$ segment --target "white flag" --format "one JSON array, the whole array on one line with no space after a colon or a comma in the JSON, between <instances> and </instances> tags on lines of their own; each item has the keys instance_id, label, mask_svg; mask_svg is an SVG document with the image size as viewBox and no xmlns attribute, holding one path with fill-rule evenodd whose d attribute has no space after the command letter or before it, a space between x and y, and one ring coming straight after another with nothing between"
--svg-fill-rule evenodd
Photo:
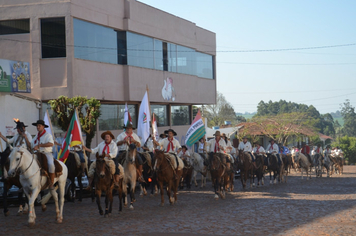
<instances>
[{"instance_id":1,"label":"white flag","mask_svg":"<svg viewBox=\"0 0 356 236\"><path fill-rule=\"evenodd\" d=\"M127 102L125 105L124 120L124 126L127 126L128 124L132 124L132 120L129 112L128 109Z\"/></svg>"},{"instance_id":2,"label":"white flag","mask_svg":"<svg viewBox=\"0 0 356 236\"><path fill-rule=\"evenodd\" d=\"M48 124L48 128L45 128L46 132L50 133L54 138L54 135L53 130L50 118L48 112L48 111L47 109L44 117L44 121L47 126Z\"/></svg>"},{"instance_id":3,"label":"white flag","mask_svg":"<svg viewBox=\"0 0 356 236\"><path fill-rule=\"evenodd\" d=\"M141 138L141 143L145 143L148 138L150 134L150 114L149 103L148 99L147 90L143 98L139 109L138 122L137 132L138 136Z\"/></svg>"},{"instance_id":4,"label":"white flag","mask_svg":"<svg viewBox=\"0 0 356 236\"><path fill-rule=\"evenodd\" d=\"M159 134L158 135L157 123L155 117L155 113L153 113L152 116L152 128L153 138L156 140L158 140Z\"/></svg>"}]
</instances>

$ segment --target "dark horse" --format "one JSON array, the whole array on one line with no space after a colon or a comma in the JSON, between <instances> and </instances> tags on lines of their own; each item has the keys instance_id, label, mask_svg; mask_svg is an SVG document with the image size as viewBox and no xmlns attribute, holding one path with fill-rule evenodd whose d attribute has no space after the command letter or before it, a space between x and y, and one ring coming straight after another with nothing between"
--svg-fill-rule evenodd
<instances>
[{"instance_id":1,"label":"dark horse","mask_svg":"<svg viewBox=\"0 0 356 236\"><path fill-rule=\"evenodd\" d=\"M95 190L96 200L98 207L100 215L103 215L104 213L100 203L100 200L102 192L105 192L105 213L104 217L108 217L111 215L112 209L113 200L113 196L112 192L113 192L114 185L111 174L110 168L106 165L106 160L105 162L104 156L99 156L98 152L96 155L96 165L94 177ZM109 207L109 203L110 201L110 205Z\"/></svg>"},{"instance_id":2,"label":"dark horse","mask_svg":"<svg viewBox=\"0 0 356 236\"><path fill-rule=\"evenodd\" d=\"M177 193L179 182L180 179L182 175L183 169L179 169L179 167L175 169L172 167L174 166L169 157L170 154L166 154L162 151L158 150L155 150L155 170L159 187L160 187L161 199L161 206L164 206L164 190L163 185L166 184L168 185L166 189L170 204L173 205L176 201L177 203ZM181 164L176 163L178 167L178 165L183 165L182 161L181 160ZM173 197L171 197L171 193L173 190Z\"/></svg>"},{"instance_id":3,"label":"dark horse","mask_svg":"<svg viewBox=\"0 0 356 236\"><path fill-rule=\"evenodd\" d=\"M210 161L210 169L211 177L214 189L215 196L214 197L216 200L219 199L219 195L222 199L225 199L225 187L224 178L227 172L226 167L226 157L224 154L220 153L213 153L212 157Z\"/></svg>"},{"instance_id":4,"label":"dark horse","mask_svg":"<svg viewBox=\"0 0 356 236\"><path fill-rule=\"evenodd\" d=\"M270 184L272 184L272 177L271 173L273 172L274 183L275 185L277 180L276 179L278 175L278 182L284 181L283 180L283 173L284 171L283 160L280 166L278 163L278 161L276 156L272 154L268 153L267 152L268 165L268 169L270 176Z\"/></svg>"},{"instance_id":5,"label":"dark horse","mask_svg":"<svg viewBox=\"0 0 356 236\"><path fill-rule=\"evenodd\" d=\"M251 176L250 181L250 187L252 187L252 180L254 171L254 167L252 163L252 161L249 155L249 154L246 153L242 151L239 151L239 154L238 167L240 170L241 180L243 188L244 190L246 187L247 179L250 175Z\"/></svg>"},{"instance_id":6,"label":"dark horse","mask_svg":"<svg viewBox=\"0 0 356 236\"><path fill-rule=\"evenodd\" d=\"M78 184L80 189L78 197L78 199L81 203L82 199L82 193L83 189L82 178L82 174L83 172L81 167L80 166L78 167L75 155L74 153L70 152L68 157L65 163L68 169L68 176L67 178L71 181L70 190L71 190L69 196L67 196L67 199L74 202L75 200L75 190L76 192L75 178L77 178Z\"/></svg>"},{"instance_id":7,"label":"dark horse","mask_svg":"<svg viewBox=\"0 0 356 236\"><path fill-rule=\"evenodd\" d=\"M254 153L254 154L256 161L255 161L257 169L254 171L254 175L256 175L257 179L257 186L264 185L264 170L265 172L264 158L265 156L261 154L258 154ZM253 178L253 183L254 181L254 176Z\"/></svg>"},{"instance_id":8,"label":"dark horse","mask_svg":"<svg viewBox=\"0 0 356 236\"><path fill-rule=\"evenodd\" d=\"M186 185L187 189L190 189L191 187L191 181L193 173L193 167L190 163L185 157L183 160L184 166L179 188L182 189L184 188L184 182Z\"/></svg>"},{"instance_id":9,"label":"dark horse","mask_svg":"<svg viewBox=\"0 0 356 236\"><path fill-rule=\"evenodd\" d=\"M19 179L19 175L18 174L14 177L8 177L4 182L3 200L4 214L7 217L10 213L8 209L7 202L7 198L8 190L14 185L20 189L23 187L20 183ZM8 158L11 152L11 150L9 146L1 153L0 152L1 160L1 164L2 172L5 168L8 172L9 168L9 158ZM23 209L22 207L25 203L23 197L23 192L19 190L18 197L20 207L19 208L18 215L20 215L24 213L26 213Z\"/></svg>"}]
</instances>

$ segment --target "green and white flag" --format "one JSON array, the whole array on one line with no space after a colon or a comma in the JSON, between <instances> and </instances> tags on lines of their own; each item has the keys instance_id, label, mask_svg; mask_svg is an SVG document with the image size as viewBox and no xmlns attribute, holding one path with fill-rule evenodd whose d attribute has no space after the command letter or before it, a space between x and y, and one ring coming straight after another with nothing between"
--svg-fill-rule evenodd
<instances>
[{"instance_id":1,"label":"green and white flag","mask_svg":"<svg viewBox=\"0 0 356 236\"><path fill-rule=\"evenodd\" d=\"M204 122L203 121L199 110L196 116L187 132L186 137L186 145L188 146L192 146L200 139L206 134Z\"/></svg>"}]
</instances>

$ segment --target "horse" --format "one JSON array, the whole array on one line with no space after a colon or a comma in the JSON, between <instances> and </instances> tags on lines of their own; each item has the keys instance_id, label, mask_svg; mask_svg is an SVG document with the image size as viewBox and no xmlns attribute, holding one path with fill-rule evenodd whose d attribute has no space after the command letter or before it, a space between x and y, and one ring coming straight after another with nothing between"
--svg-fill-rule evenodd
<instances>
[{"instance_id":1,"label":"horse","mask_svg":"<svg viewBox=\"0 0 356 236\"><path fill-rule=\"evenodd\" d=\"M225 190L229 191L233 191L234 190L234 186L235 168L235 162L232 163L230 163L230 167L229 169L227 165L227 167L226 172L224 176L224 178ZM229 158L234 158L231 156L229 156Z\"/></svg>"},{"instance_id":2,"label":"horse","mask_svg":"<svg viewBox=\"0 0 356 236\"><path fill-rule=\"evenodd\" d=\"M289 154L282 154L281 152L280 156L281 156L284 168L284 169L283 173L285 174L284 179L285 184L287 182L288 174L289 172L290 174L290 169L292 165L292 161L293 159L291 155L291 154L287 153Z\"/></svg>"},{"instance_id":3,"label":"horse","mask_svg":"<svg viewBox=\"0 0 356 236\"><path fill-rule=\"evenodd\" d=\"M204 166L204 161L206 157L201 156L205 154L200 154L193 152L191 155L191 160L194 171L193 172L193 177L192 184L194 181L194 183L197 188L198 184L196 178L197 173L200 173L202 178L201 181L201 188L205 187L206 183L206 179L207 169L205 165Z\"/></svg>"},{"instance_id":4,"label":"horse","mask_svg":"<svg viewBox=\"0 0 356 236\"><path fill-rule=\"evenodd\" d=\"M170 204L173 205L177 200L177 192L180 178L181 178L183 170L183 161L178 157L172 154L166 153L160 150L156 150L154 155L155 159L154 171L155 170L159 187L160 188L161 200L160 206L164 206L164 191L163 184L168 184L166 189ZM171 197L171 192L173 192L173 197Z\"/></svg>"},{"instance_id":5,"label":"horse","mask_svg":"<svg viewBox=\"0 0 356 236\"><path fill-rule=\"evenodd\" d=\"M103 191L104 193L105 191L105 214L104 216L105 218L110 216L112 211L113 199L113 191L114 185L110 169L106 164L106 162L103 155L99 155L97 152L96 157L96 166L94 176L94 181L95 191L96 201L100 215L103 215L104 213L100 203L100 199ZM121 201L120 204L121 206Z\"/></svg>"},{"instance_id":6,"label":"horse","mask_svg":"<svg viewBox=\"0 0 356 236\"><path fill-rule=\"evenodd\" d=\"M251 157L246 153L244 151L240 151L239 150L238 167L240 170L241 184L242 182L243 189L247 189L246 188L247 179L250 175L252 178L250 178L250 186L252 189L252 179L253 177L254 167L252 163Z\"/></svg>"},{"instance_id":7,"label":"horse","mask_svg":"<svg viewBox=\"0 0 356 236\"><path fill-rule=\"evenodd\" d=\"M303 180L303 170L305 170L307 174L307 180L308 178L308 173L310 173L310 180L311 178L311 171L312 165L310 161L309 162L309 158L300 152L296 152L292 155L294 155L294 160L295 158L296 163L298 163L300 168L301 168L301 175Z\"/></svg>"},{"instance_id":8,"label":"horse","mask_svg":"<svg viewBox=\"0 0 356 236\"><path fill-rule=\"evenodd\" d=\"M152 165L152 160L151 156L149 152L138 152L138 155L140 155L143 162L143 171L142 175L145 182L140 182L140 186L141 190L140 192L140 196L147 195L147 189L149 185L150 184L154 185L156 181L152 181L153 170Z\"/></svg>"},{"instance_id":9,"label":"horse","mask_svg":"<svg viewBox=\"0 0 356 236\"><path fill-rule=\"evenodd\" d=\"M330 177L331 175L330 171L331 171L333 166L333 162L330 159L329 154L325 154L324 158L323 165L326 169L327 171L327 177Z\"/></svg>"},{"instance_id":10,"label":"horse","mask_svg":"<svg viewBox=\"0 0 356 236\"><path fill-rule=\"evenodd\" d=\"M224 176L226 173L226 164L224 160L226 160L226 156L224 154L220 153L213 153L212 157L210 161L210 169L211 177L214 189L215 196L214 197L216 200L220 198L225 199L225 191Z\"/></svg>"},{"instance_id":11,"label":"horse","mask_svg":"<svg viewBox=\"0 0 356 236\"><path fill-rule=\"evenodd\" d=\"M267 153L268 165L268 169L270 177L270 184L272 184L272 177L271 173L273 172L273 183L276 184L277 182L277 176L278 178L278 182L283 182L283 175L284 171L283 160L281 164L282 165L279 165L277 156L273 154Z\"/></svg>"},{"instance_id":12,"label":"horse","mask_svg":"<svg viewBox=\"0 0 356 236\"><path fill-rule=\"evenodd\" d=\"M76 192L75 178L77 178L77 180L79 187L79 193L78 198L79 202L82 202L82 194L83 188L82 179L83 171L80 165L79 155L74 152L70 152L67 159L65 163L68 169L68 178L71 182L70 187L70 191L67 197L68 200L74 202L75 200L75 190Z\"/></svg>"},{"instance_id":13,"label":"horse","mask_svg":"<svg viewBox=\"0 0 356 236\"><path fill-rule=\"evenodd\" d=\"M34 206L34 203L42 187L47 186L46 182L48 177L41 176L41 168L39 164L33 155L29 151L24 148L19 147L15 147L10 154L10 161L9 176L14 177L19 170L20 172L20 182L23 187L25 193L29 200L29 221L28 219L29 226L34 226L36 217ZM63 162L59 162L54 165L61 168L62 174L58 176L55 176L54 183L58 182L59 190L59 200L58 195L55 189L50 189L51 194L54 198L56 209L56 219L57 223L62 223L63 219L63 215L64 197L66 181L68 173L67 168ZM45 158L44 154L38 153L38 155L43 155L44 159Z\"/></svg>"},{"instance_id":14,"label":"horse","mask_svg":"<svg viewBox=\"0 0 356 236\"><path fill-rule=\"evenodd\" d=\"M188 159L184 158L183 160L182 158L184 165L183 172L180 180L180 184L179 188L182 189L184 188L184 182L186 185L187 189L190 189L191 187L191 181L193 173L193 165L192 167L190 158Z\"/></svg>"},{"instance_id":15,"label":"horse","mask_svg":"<svg viewBox=\"0 0 356 236\"><path fill-rule=\"evenodd\" d=\"M130 197L130 204L129 208L134 210L133 204L136 200L134 195L136 184L137 176L135 160L137 154L136 145L134 144L130 144L129 147L128 151L126 151L125 155L125 159L123 159L124 176L123 181L123 188L124 206L127 206L127 193L129 189Z\"/></svg>"},{"instance_id":16,"label":"horse","mask_svg":"<svg viewBox=\"0 0 356 236\"><path fill-rule=\"evenodd\" d=\"M14 185L20 189L18 196L19 205L19 209L17 215L21 215L24 213L26 214L28 211L28 205L26 201L26 204L23 198L23 191L21 190L22 186L19 179L19 175L14 176L16 177L8 177L8 178L4 180L3 197L3 202L4 214L5 216L9 216L10 212L8 208L7 201L7 194L9 189ZM7 146L5 150L2 152L0 152L1 160L1 167L7 171L9 170L9 156L11 152L11 150L10 146Z\"/></svg>"},{"instance_id":17,"label":"horse","mask_svg":"<svg viewBox=\"0 0 356 236\"><path fill-rule=\"evenodd\" d=\"M322 177L322 172L323 162L323 158L321 154L317 153L313 155L313 160L315 168L315 171L316 177Z\"/></svg>"},{"instance_id":18,"label":"horse","mask_svg":"<svg viewBox=\"0 0 356 236\"><path fill-rule=\"evenodd\" d=\"M255 170L254 174L257 178L257 186L265 185L264 184L264 173L265 169L264 160L265 156L261 154L254 154L256 161L255 161L257 169ZM254 184L254 176L253 177L253 186Z\"/></svg>"}]
</instances>

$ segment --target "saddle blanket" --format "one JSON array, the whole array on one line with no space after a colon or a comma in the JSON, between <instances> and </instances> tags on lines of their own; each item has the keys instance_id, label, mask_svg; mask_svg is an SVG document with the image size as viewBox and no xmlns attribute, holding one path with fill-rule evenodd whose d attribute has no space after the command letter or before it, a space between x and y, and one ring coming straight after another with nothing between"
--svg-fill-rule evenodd
<instances>
[{"instance_id":1,"label":"saddle blanket","mask_svg":"<svg viewBox=\"0 0 356 236\"><path fill-rule=\"evenodd\" d=\"M165 154L166 158L168 158L171 164L173 169L177 169L177 164L176 157L178 161L178 170L182 170L184 168L184 164L182 159L178 157L177 157L173 154L167 153Z\"/></svg>"}]
</instances>

